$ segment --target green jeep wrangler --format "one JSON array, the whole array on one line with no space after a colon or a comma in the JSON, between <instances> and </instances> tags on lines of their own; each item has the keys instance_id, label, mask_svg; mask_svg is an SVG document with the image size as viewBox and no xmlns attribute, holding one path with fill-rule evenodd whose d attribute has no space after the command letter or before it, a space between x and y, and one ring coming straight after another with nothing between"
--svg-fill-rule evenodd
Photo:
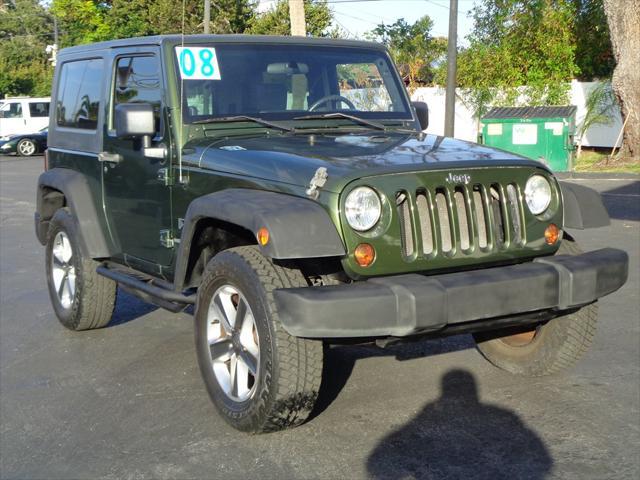
<instances>
[{"instance_id":1,"label":"green jeep wrangler","mask_svg":"<svg viewBox=\"0 0 640 480\"><path fill-rule=\"evenodd\" d=\"M48 288L56 316L67 329L84 330L107 326L114 310L117 287L171 312L194 311L197 358L207 391L223 418L237 429L252 432L271 431L302 423L312 410L320 387L325 343L392 342L463 333L472 333L482 354L493 364L517 375L544 375L571 365L592 343L597 319L597 299L620 288L627 279L628 254L612 248L583 253L564 229L606 226L610 220L596 191L558 181L544 165L504 151L426 133L428 118L426 104L411 103L388 53L379 44L328 39L233 36L157 36L71 47L58 53L45 171L38 180L35 226L38 239L45 247Z\"/></svg>"}]
</instances>

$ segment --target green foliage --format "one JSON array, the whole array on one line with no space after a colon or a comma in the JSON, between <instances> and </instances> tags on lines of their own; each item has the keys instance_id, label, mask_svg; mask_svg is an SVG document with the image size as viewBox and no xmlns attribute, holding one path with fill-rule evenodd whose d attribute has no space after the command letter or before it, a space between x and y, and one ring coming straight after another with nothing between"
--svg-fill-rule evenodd
<instances>
[{"instance_id":1,"label":"green foliage","mask_svg":"<svg viewBox=\"0 0 640 480\"><path fill-rule=\"evenodd\" d=\"M248 29L245 33L257 34L280 35L290 35L290 24L288 0L278 0L276 4L267 11L256 15L252 20ZM329 29L332 22L332 13L325 0L304 0L305 9L306 29L308 35L321 37L326 36L334 36Z\"/></svg>"},{"instance_id":2,"label":"green foliage","mask_svg":"<svg viewBox=\"0 0 640 480\"><path fill-rule=\"evenodd\" d=\"M11 2L4 0L0 4L0 97L19 95L46 96L50 94L50 85L53 69L48 63L45 48L48 43L53 43L53 35L51 18L47 12L37 0L18 0Z\"/></svg>"},{"instance_id":3,"label":"green foliage","mask_svg":"<svg viewBox=\"0 0 640 480\"><path fill-rule=\"evenodd\" d=\"M572 0L576 13L574 27L574 35L576 43L575 61L580 72L578 76L580 80L589 81L599 78L611 78L615 65L607 19L604 10L602 0Z\"/></svg>"},{"instance_id":4,"label":"green foliage","mask_svg":"<svg viewBox=\"0 0 640 480\"><path fill-rule=\"evenodd\" d=\"M111 32L106 20L109 12L109 5L105 2L94 0L53 0L50 8L51 14L55 16L58 20L59 28L61 33L60 38L60 48L75 45L106 40L111 38Z\"/></svg>"},{"instance_id":5,"label":"green foliage","mask_svg":"<svg viewBox=\"0 0 640 480\"><path fill-rule=\"evenodd\" d=\"M458 85L464 89L463 97L479 117L486 112L490 105L541 105L564 104L568 101L569 82L578 72L575 60L574 18L575 8L572 0L484 0L473 9L474 29L469 38L470 46L460 52L458 60ZM443 84L447 74L441 70L437 78Z\"/></svg>"},{"instance_id":6,"label":"green foliage","mask_svg":"<svg viewBox=\"0 0 640 480\"><path fill-rule=\"evenodd\" d=\"M437 62L441 62L446 54L447 42L445 38L433 38L430 33L434 23L429 16L423 16L412 24L407 23L403 18L390 25L380 24L372 32L374 39L382 42L387 46L403 77L408 80L410 90L418 86L432 84L435 76L434 68Z\"/></svg>"}]
</instances>

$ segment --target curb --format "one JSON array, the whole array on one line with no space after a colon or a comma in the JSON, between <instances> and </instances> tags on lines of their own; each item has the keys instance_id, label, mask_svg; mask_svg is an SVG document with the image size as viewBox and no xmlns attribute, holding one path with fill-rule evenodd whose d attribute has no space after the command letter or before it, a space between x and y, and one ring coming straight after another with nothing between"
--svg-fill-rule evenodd
<instances>
[{"instance_id":1,"label":"curb","mask_svg":"<svg viewBox=\"0 0 640 480\"><path fill-rule=\"evenodd\" d=\"M619 172L554 172L554 175L559 179L598 179L621 180L627 179L632 180L640 180L640 174Z\"/></svg>"}]
</instances>

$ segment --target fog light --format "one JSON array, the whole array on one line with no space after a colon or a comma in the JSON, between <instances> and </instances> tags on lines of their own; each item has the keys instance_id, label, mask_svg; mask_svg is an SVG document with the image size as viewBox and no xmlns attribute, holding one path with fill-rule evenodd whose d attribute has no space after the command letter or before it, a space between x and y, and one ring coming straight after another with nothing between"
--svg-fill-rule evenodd
<instances>
[{"instance_id":1,"label":"fog light","mask_svg":"<svg viewBox=\"0 0 640 480\"><path fill-rule=\"evenodd\" d=\"M258 230L257 234L257 238L258 242L261 246L265 246L269 241L269 234L268 230L264 227L263 227Z\"/></svg>"},{"instance_id":2,"label":"fog light","mask_svg":"<svg viewBox=\"0 0 640 480\"><path fill-rule=\"evenodd\" d=\"M554 224L550 224L545 230L545 239L546 243L550 245L553 245L557 242L559 238L560 232L559 228Z\"/></svg>"},{"instance_id":3,"label":"fog light","mask_svg":"<svg viewBox=\"0 0 640 480\"><path fill-rule=\"evenodd\" d=\"M370 244L362 243L357 246L354 252L355 259L358 265L362 267L367 267L372 264L375 259L375 250Z\"/></svg>"}]
</instances>

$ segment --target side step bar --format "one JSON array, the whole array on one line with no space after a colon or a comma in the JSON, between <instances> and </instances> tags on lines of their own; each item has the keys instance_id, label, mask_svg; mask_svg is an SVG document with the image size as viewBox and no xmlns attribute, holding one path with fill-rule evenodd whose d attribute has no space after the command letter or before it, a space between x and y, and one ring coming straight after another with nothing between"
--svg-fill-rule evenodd
<instances>
[{"instance_id":1,"label":"side step bar","mask_svg":"<svg viewBox=\"0 0 640 480\"><path fill-rule=\"evenodd\" d=\"M145 301L175 313L182 311L190 305L194 305L196 301L196 295L176 292L170 289L170 284L163 286L159 285L157 281L151 277L143 276L137 272L130 272L119 268L115 269L105 265L97 266L97 273L116 282L124 290L140 298Z\"/></svg>"}]
</instances>

